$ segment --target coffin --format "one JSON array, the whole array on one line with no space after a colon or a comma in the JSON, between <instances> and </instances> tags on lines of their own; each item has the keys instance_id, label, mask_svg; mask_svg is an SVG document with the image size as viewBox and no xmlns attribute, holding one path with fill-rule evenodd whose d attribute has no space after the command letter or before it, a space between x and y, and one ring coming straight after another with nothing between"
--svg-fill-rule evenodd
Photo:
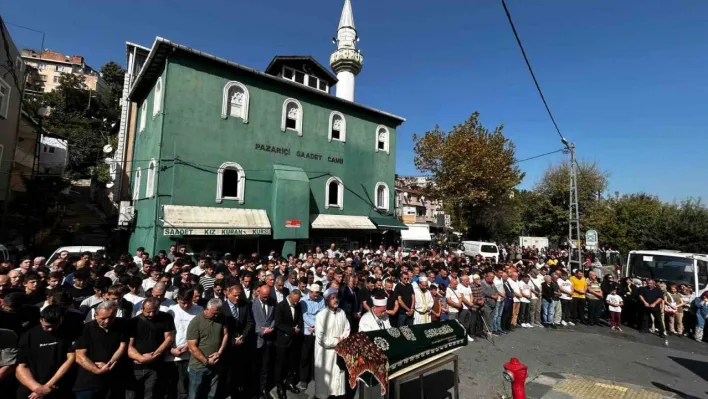
<instances>
[{"instance_id":1,"label":"coffin","mask_svg":"<svg viewBox=\"0 0 708 399\"><path fill-rule=\"evenodd\" d=\"M356 385L357 379L362 379L369 387L380 383L382 395L385 395L389 379L400 375L467 345L466 331L457 320L450 320L412 326L394 327L389 329L352 334L336 346L335 350L338 355L338 363L341 368L346 367L349 373L349 384L353 389Z\"/></svg>"}]
</instances>

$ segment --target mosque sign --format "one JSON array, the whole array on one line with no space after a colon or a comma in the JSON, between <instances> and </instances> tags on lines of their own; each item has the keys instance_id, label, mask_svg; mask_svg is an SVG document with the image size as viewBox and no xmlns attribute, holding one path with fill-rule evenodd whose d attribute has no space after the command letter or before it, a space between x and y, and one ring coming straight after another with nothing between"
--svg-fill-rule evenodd
<instances>
[{"instance_id":1,"label":"mosque sign","mask_svg":"<svg viewBox=\"0 0 708 399\"><path fill-rule=\"evenodd\" d=\"M202 236L248 236L271 235L271 229L267 228L223 228L211 229L189 228L164 228L164 236L193 236L197 235Z\"/></svg>"}]
</instances>

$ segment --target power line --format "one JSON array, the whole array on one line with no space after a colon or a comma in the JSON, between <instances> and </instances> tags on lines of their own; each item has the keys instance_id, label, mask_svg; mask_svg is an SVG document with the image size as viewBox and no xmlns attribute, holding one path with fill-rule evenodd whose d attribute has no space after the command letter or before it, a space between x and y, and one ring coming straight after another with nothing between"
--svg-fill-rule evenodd
<instances>
[{"instance_id":1,"label":"power line","mask_svg":"<svg viewBox=\"0 0 708 399\"><path fill-rule=\"evenodd\" d=\"M516 164L527 161L539 158L553 154L561 152L566 151L565 149L560 149L558 150L542 154L527 158L519 160L513 163Z\"/></svg>"},{"instance_id":2,"label":"power line","mask_svg":"<svg viewBox=\"0 0 708 399\"><path fill-rule=\"evenodd\" d=\"M565 139L560 130L553 115L542 91L533 70L529 60L516 29L509 11L507 6L505 0L502 0L502 4L507 17L517 42L532 78L543 103L552 122L557 132L560 137L565 143Z\"/></svg>"}]
</instances>

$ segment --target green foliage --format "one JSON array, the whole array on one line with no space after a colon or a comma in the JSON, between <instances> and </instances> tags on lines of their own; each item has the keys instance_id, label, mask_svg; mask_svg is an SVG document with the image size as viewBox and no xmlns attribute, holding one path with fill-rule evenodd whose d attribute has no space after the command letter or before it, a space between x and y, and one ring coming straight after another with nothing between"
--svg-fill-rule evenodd
<instances>
[{"instance_id":1,"label":"green foliage","mask_svg":"<svg viewBox=\"0 0 708 399\"><path fill-rule=\"evenodd\" d=\"M50 111L48 116L43 118L43 128L68 140L68 157L66 171L68 177L73 179L82 178L97 178L102 181L108 178L106 168L103 162L102 147L110 141L117 131L120 113L119 104L121 94L118 84L122 85L124 71L116 63L110 62L102 68L109 86L108 92L87 91L83 76L72 74L61 74L59 85L53 92L43 94L40 98L28 103L28 112L38 118L39 107L45 107Z\"/></svg>"},{"instance_id":2,"label":"green foliage","mask_svg":"<svg viewBox=\"0 0 708 399\"><path fill-rule=\"evenodd\" d=\"M650 249L677 249L685 252L708 253L708 209L700 200L688 199L678 204L665 204L661 209L657 218L648 235L646 246Z\"/></svg>"},{"instance_id":3,"label":"green foliage","mask_svg":"<svg viewBox=\"0 0 708 399\"><path fill-rule=\"evenodd\" d=\"M414 135L415 151L414 163L420 171L431 175L433 183L427 186L426 193L429 197L442 199L452 208L453 222L457 229L465 230L462 222L471 218L476 222L480 215L503 208L514 188L523 179L524 174L515 164L515 145L503 135L503 126L497 126L492 132L479 122L479 113L475 112L464 123L454 126L448 133L437 127L421 136ZM492 222L491 218L486 218L479 223Z\"/></svg>"}]
</instances>

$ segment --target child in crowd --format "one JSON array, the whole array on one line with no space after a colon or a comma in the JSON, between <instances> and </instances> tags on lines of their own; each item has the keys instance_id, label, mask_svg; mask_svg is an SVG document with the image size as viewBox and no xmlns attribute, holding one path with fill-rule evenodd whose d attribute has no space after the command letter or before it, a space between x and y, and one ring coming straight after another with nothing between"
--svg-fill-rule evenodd
<instances>
[{"instance_id":1,"label":"child in crowd","mask_svg":"<svg viewBox=\"0 0 708 399\"><path fill-rule=\"evenodd\" d=\"M624 305L622 297L617 294L617 288L613 287L610 292L610 294L606 297L606 301L608 305L610 313L610 325L613 330L621 331L621 322L622 306Z\"/></svg>"}]
</instances>

